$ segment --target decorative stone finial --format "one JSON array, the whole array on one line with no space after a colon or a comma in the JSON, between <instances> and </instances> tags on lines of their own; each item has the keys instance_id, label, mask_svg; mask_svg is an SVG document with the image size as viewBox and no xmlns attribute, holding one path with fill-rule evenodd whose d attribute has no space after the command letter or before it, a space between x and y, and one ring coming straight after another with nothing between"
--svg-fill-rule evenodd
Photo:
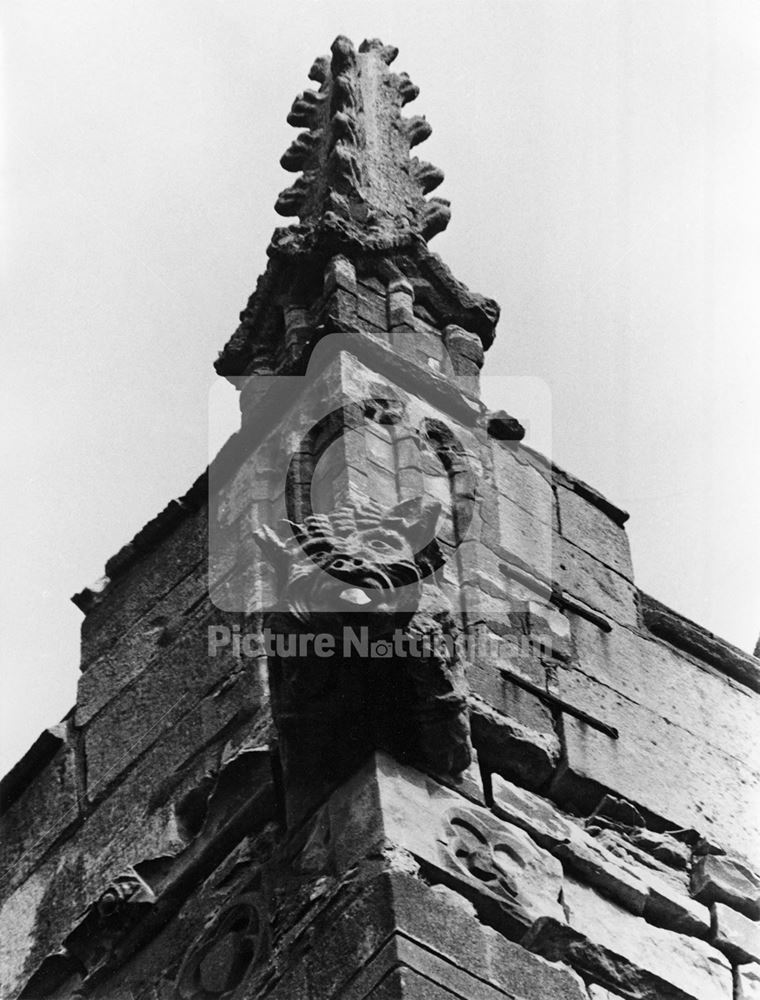
<instances>
[{"instance_id":1,"label":"decorative stone finial","mask_svg":"<svg viewBox=\"0 0 760 1000\"><path fill-rule=\"evenodd\" d=\"M275 229L269 246L267 268L240 315L240 324L214 364L218 374L234 379L242 375L299 371L313 344L325 333L360 331L368 322L358 311L359 293L382 296L374 304L374 331L389 339L415 332L417 322L438 328L460 375L476 375L482 364L482 352L492 344L500 310L496 302L468 290L428 246L427 241L447 227L451 213L447 200L427 196L444 180L441 169L410 155L410 150L428 137L432 129L424 117L403 115L404 106L417 97L419 91L406 74L390 71L398 50L372 38L356 49L348 37L337 36L328 55L316 59L308 75L320 86L297 95L286 120L301 131L281 157L282 167L300 176L278 196L275 207L280 215L298 217L294 225ZM78 596L79 605L89 607L94 598L88 592Z\"/></svg>"},{"instance_id":2,"label":"decorative stone finial","mask_svg":"<svg viewBox=\"0 0 760 1000\"><path fill-rule=\"evenodd\" d=\"M419 236L427 240L447 227L450 215L449 203L442 199L424 197L443 181L443 171L410 155L410 150L430 136L432 129L423 116L404 117L400 110L420 92L405 73L392 73L389 68L399 50L376 39L364 41L357 51L350 39L339 35L332 44L331 55L316 60L308 76L322 85L318 90L307 90L296 97L286 120L295 127L308 129L297 136L280 159L284 169L302 174L292 185L280 194L274 207L281 216L299 216L299 225L275 231L272 248L285 251L311 250L324 240L378 249L400 246Z\"/></svg>"}]
</instances>

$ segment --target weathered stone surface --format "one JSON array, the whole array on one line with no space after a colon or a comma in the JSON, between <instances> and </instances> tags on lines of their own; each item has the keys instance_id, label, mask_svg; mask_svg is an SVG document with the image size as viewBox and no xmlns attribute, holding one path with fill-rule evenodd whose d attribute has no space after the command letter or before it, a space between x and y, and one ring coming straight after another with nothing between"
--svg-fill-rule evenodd
<instances>
[{"instance_id":1,"label":"weathered stone surface","mask_svg":"<svg viewBox=\"0 0 760 1000\"><path fill-rule=\"evenodd\" d=\"M482 774L477 758L478 754L474 753L472 762L465 771L458 775L434 773L433 777L442 784L450 788L457 793L481 806L486 805Z\"/></svg>"},{"instance_id":2,"label":"weathered stone surface","mask_svg":"<svg viewBox=\"0 0 760 1000\"><path fill-rule=\"evenodd\" d=\"M470 722L473 742L483 767L498 774L515 778L531 788L541 788L554 772L560 757L559 737L553 732L539 732L494 710L479 698L470 696Z\"/></svg>"},{"instance_id":3,"label":"weathered stone surface","mask_svg":"<svg viewBox=\"0 0 760 1000\"><path fill-rule=\"evenodd\" d=\"M748 689L732 682L709 667L681 654L668 645L628 628L616 628L606 634L579 617L572 616L574 642L580 669L639 704L646 707L755 771L760 771L760 741L757 737L757 720L760 713L760 697Z\"/></svg>"},{"instance_id":4,"label":"weathered stone surface","mask_svg":"<svg viewBox=\"0 0 760 1000\"><path fill-rule=\"evenodd\" d=\"M147 553L131 567L129 573L113 582L97 605L85 618L82 625L82 669L104 652L141 617L146 614L174 587L203 562L208 550L208 511L204 508L183 521L159 543L156 549Z\"/></svg>"},{"instance_id":5,"label":"weathered stone surface","mask_svg":"<svg viewBox=\"0 0 760 1000\"><path fill-rule=\"evenodd\" d=\"M268 752L239 752L230 747L195 763L199 770L183 775L162 774L170 786L162 791L166 801L141 802L140 783L122 785L111 798L124 797L112 803L110 797L91 815L76 840L68 842L46 900L54 911L54 919L42 907L24 978L34 973L26 994L32 998L49 993L41 987L66 975L68 967L87 973L87 989L90 996L93 978L116 977L121 985L127 975L122 963L137 948L135 979L142 982L165 967L168 955L183 954L191 942L184 937L185 922L168 920L228 851L248 836L254 837L274 815ZM173 943L163 953L142 949L168 921L167 938ZM192 919L203 925L203 905L192 911ZM106 988L101 996L106 1000L113 994Z\"/></svg>"},{"instance_id":6,"label":"weathered stone surface","mask_svg":"<svg viewBox=\"0 0 760 1000\"><path fill-rule=\"evenodd\" d=\"M503 410L492 412L488 414L487 427L489 435L497 440L514 442L522 440L525 435L525 429L516 418L510 415Z\"/></svg>"},{"instance_id":7,"label":"weathered stone surface","mask_svg":"<svg viewBox=\"0 0 760 1000\"><path fill-rule=\"evenodd\" d=\"M712 942L735 963L760 962L760 924L719 901L711 905L714 929Z\"/></svg>"},{"instance_id":8,"label":"weathered stone surface","mask_svg":"<svg viewBox=\"0 0 760 1000\"><path fill-rule=\"evenodd\" d=\"M444 886L430 887L413 877L393 870L359 883L351 878L323 889L324 906L314 894L298 922L299 934L283 933L271 959L276 978L285 973L273 990L255 994L286 1000L321 1000L338 995L343 1000L364 1000L369 997L388 997L381 989L388 982L416 989L418 976L424 979L423 993L400 993L404 997L466 997L475 1000L500 1000L505 997L519 997L523 1000L587 1000L581 980L568 968L546 962L477 921L471 904ZM394 969L405 974L401 981L391 979ZM272 975L263 981L271 985ZM307 935L309 945L302 947Z\"/></svg>"},{"instance_id":9,"label":"weathered stone surface","mask_svg":"<svg viewBox=\"0 0 760 1000\"><path fill-rule=\"evenodd\" d=\"M501 494L540 521L558 529L555 507L555 498L551 483L533 464L524 460L520 450L492 444L491 449L493 464L495 485Z\"/></svg>"},{"instance_id":10,"label":"weathered stone surface","mask_svg":"<svg viewBox=\"0 0 760 1000\"><path fill-rule=\"evenodd\" d=\"M706 903L721 902L754 920L760 919L760 878L747 864L737 858L724 855L708 854L697 859L692 872L692 893L697 900Z\"/></svg>"},{"instance_id":11,"label":"weathered stone surface","mask_svg":"<svg viewBox=\"0 0 760 1000\"><path fill-rule=\"evenodd\" d=\"M34 961L36 955L40 961L56 940L56 932L61 932L60 914L53 912L44 914L50 903L50 893L51 879L61 875L54 858L44 866L31 874L23 884L5 898L0 906L0 925L3 929L0 939L0 996L15 997L25 982L28 964ZM78 894L78 886L72 885L72 894Z\"/></svg>"},{"instance_id":12,"label":"weathered stone surface","mask_svg":"<svg viewBox=\"0 0 760 1000\"><path fill-rule=\"evenodd\" d=\"M756 963L739 965L736 970L736 995L735 1000L760 1000L760 964Z\"/></svg>"},{"instance_id":13,"label":"weathered stone surface","mask_svg":"<svg viewBox=\"0 0 760 1000\"><path fill-rule=\"evenodd\" d=\"M300 520L284 539L265 526L256 535L265 554L281 571L280 604L265 617L265 627L296 642L305 634L333 637L333 655L319 658L311 654L269 656L269 682L274 720L278 728L289 822L295 822L360 762L366 753L381 747L434 772L460 774L470 763L471 755L463 663L456 641L457 628L452 617L440 611L444 595L427 578L444 563L435 535L442 507L424 505L419 498L402 501L386 512L375 501L339 508L328 515L309 513L309 498L303 497ZM350 648L345 641L345 629L367 634L369 653ZM405 655L395 655L394 644L400 636L421 641Z\"/></svg>"},{"instance_id":14,"label":"weathered stone surface","mask_svg":"<svg viewBox=\"0 0 760 1000\"><path fill-rule=\"evenodd\" d=\"M497 664L480 666L482 662L478 657L478 662L468 664L467 679L471 694L477 698L477 703L483 702L502 715L543 736L553 743L557 738L555 722L551 709L542 699L532 692L527 691L502 672ZM521 656L517 672L542 688L545 683L546 670L538 657L527 659ZM506 651L509 647L508 638L497 649ZM530 676L535 673L535 680Z\"/></svg>"},{"instance_id":15,"label":"weathered stone surface","mask_svg":"<svg viewBox=\"0 0 760 1000\"><path fill-rule=\"evenodd\" d=\"M372 992L366 995L368 1000L426 1000L450 1000L458 995L447 988L431 982L428 977L420 974L414 970L401 965L392 971ZM488 996L496 996L493 992L487 993L482 989L480 995L484 1000Z\"/></svg>"},{"instance_id":16,"label":"weathered stone surface","mask_svg":"<svg viewBox=\"0 0 760 1000\"><path fill-rule=\"evenodd\" d=\"M616 524L604 512L574 491L558 484L556 492L561 532L566 539L629 580L633 581L633 570L628 539L624 529Z\"/></svg>"},{"instance_id":17,"label":"weathered stone surface","mask_svg":"<svg viewBox=\"0 0 760 1000\"><path fill-rule=\"evenodd\" d=\"M619 694L584 671L559 666L558 675L560 696L618 729L620 736L616 741L568 715L564 716L566 763L560 767L552 785L552 796L561 802L573 801L591 810L607 788L679 827L703 831L717 842L731 845L749 857L760 855L760 848L752 815L736 804L755 801L760 789L760 777L752 771L738 768L736 760L675 723Z\"/></svg>"},{"instance_id":18,"label":"weathered stone surface","mask_svg":"<svg viewBox=\"0 0 760 1000\"><path fill-rule=\"evenodd\" d=\"M493 910L490 906L486 909L478 895L484 889L506 908L515 922L528 924L540 916L551 914L559 918L562 911L558 904L562 881L562 867L547 852L537 846L525 832L516 827L496 820L487 813L455 806L444 815L442 846L443 867L457 882L463 877L469 885L476 879L474 902L483 914ZM503 924L497 915L498 925Z\"/></svg>"},{"instance_id":19,"label":"weathered stone surface","mask_svg":"<svg viewBox=\"0 0 760 1000\"><path fill-rule=\"evenodd\" d=\"M593 838L580 832L568 842L558 845L555 852L563 861L568 869L574 872L599 891L613 899L632 913L638 915L643 914L648 894L648 887L629 866L619 862L615 857Z\"/></svg>"},{"instance_id":20,"label":"weathered stone surface","mask_svg":"<svg viewBox=\"0 0 760 1000\"><path fill-rule=\"evenodd\" d=\"M500 493L498 499L498 535L493 540L544 577L551 578L553 569L552 554L556 536L553 532L550 523L539 519ZM487 533L484 538L487 544L490 537Z\"/></svg>"},{"instance_id":21,"label":"weathered stone surface","mask_svg":"<svg viewBox=\"0 0 760 1000\"><path fill-rule=\"evenodd\" d=\"M691 848L686 844L678 844L685 849L686 859L680 853L676 855L677 864L672 866L668 860L663 861L649 851L641 848L640 843L648 843L648 835L653 833L643 827L599 826L599 819L595 816L593 820L587 821L586 828L596 841L625 863L633 866L634 870L641 868L666 881L678 892L690 898L689 887L689 876L686 868L691 865ZM667 838L664 834L653 841L656 845ZM670 838L676 844L675 838ZM666 858L670 856L666 851Z\"/></svg>"},{"instance_id":22,"label":"weathered stone surface","mask_svg":"<svg viewBox=\"0 0 760 1000\"><path fill-rule=\"evenodd\" d=\"M265 693L257 659L235 658L226 647L214 656L208 656L205 622L198 622L195 629L187 631L154 663L151 671L124 690L90 723L85 732L85 752L87 768L88 798L92 800L99 796L142 754L163 737L168 729L185 735L187 752L211 739L236 716L242 719L251 717L264 700Z\"/></svg>"},{"instance_id":23,"label":"weathered stone surface","mask_svg":"<svg viewBox=\"0 0 760 1000\"><path fill-rule=\"evenodd\" d=\"M576 834L578 829L577 825L563 815L550 801L513 784L497 774L492 774L491 781L493 802L492 809L497 816L526 830L542 846L551 850L564 843L570 842Z\"/></svg>"},{"instance_id":24,"label":"weathered stone surface","mask_svg":"<svg viewBox=\"0 0 760 1000\"><path fill-rule=\"evenodd\" d=\"M712 664L725 675L732 677L755 692L760 692L760 663L758 659L759 641L753 656L736 647L645 594L640 594L643 624L655 634L702 660Z\"/></svg>"},{"instance_id":25,"label":"weathered stone surface","mask_svg":"<svg viewBox=\"0 0 760 1000\"><path fill-rule=\"evenodd\" d=\"M601 986L593 983L589 985L588 990L590 1000L623 1000L620 994L614 993Z\"/></svg>"},{"instance_id":26,"label":"weathered stone surface","mask_svg":"<svg viewBox=\"0 0 760 1000\"><path fill-rule=\"evenodd\" d=\"M562 870L560 863L538 845L521 829L502 821L425 776L399 765L384 754L376 754L358 775L335 792L317 819L298 863L310 870L323 870L330 860L343 871L365 858L399 848L413 856L430 878L454 888L473 902L484 921L510 931L526 927L541 914L564 918L559 904Z\"/></svg>"},{"instance_id":27,"label":"weathered stone surface","mask_svg":"<svg viewBox=\"0 0 760 1000\"><path fill-rule=\"evenodd\" d=\"M585 1000L582 982L567 966L544 961L490 928L478 923L471 905L452 891L441 886L431 888L411 876L394 874L391 878L395 911L399 927L417 940L449 957L462 968L476 973L478 977L493 984L508 995L531 1000Z\"/></svg>"},{"instance_id":28,"label":"weathered stone surface","mask_svg":"<svg viewBox=\"0 0 760 1000\"><path fill-rule=\"evenodd\" d=\"M577 969L604 986L630 996L653 999L668 994L666 984L697 1000L731 1000L733 990L731 969L724 957L705 942L654 927L572 879L566 878L563 892L570 931L547 920L538 921L525 943L548 958L569 960Z\"/></svg>"},{"instance_id":29,"label":"weathered stone surface","mask_svg":"<svg viewBox=\"0 0 760 1000\"><path fill-rule=\"evenodd\" d=\"M559 587L570 596L577 598L595 610L623 625L635 626L638 620L637 599L638 592L626 578L598 561L592 556L563 537L555 534L551 545L552 571L551 575Z\"/></svg>"},{"instance_id":30,"label":"weathered stone surface","mask_svg":"<svg viewBox=\"0 0 760 1000\"><path fill-rule=\"evenodd\" d=\"M710 913L707 907L689 897L686 886L681 880L666 877L666 872L651 858L649 865L636 862L632 845L625 851L615 841L610 845L604 831L595 837L585 833L579 825L563 815L553 803L517 786L494 774L492 778L492 809L496 814L528 831L534 839L564 861L568 868L583 877L586 881L633 913L642 914L652 924L706 939L710 929Z\"/></svg>"},{"instance_id":31,"label":"weathered stone surface","mask_svg":"<svg viewBox=\"0 0 760 1000\"><path fill-rule=\"evenodd\" d=\"M187 626L186 612L200 601L208 590L208 567L202 564L182 579L136 621L101 655L89 663L79 678L75 719L77 726L82 727L126 686L144 671L150 669L153 660L160 656Z\"/></svg>"},{"instance_id":32,"label":"weathered stone surface","mask_svg":"<svg viewBox=\"0 0 760 1000\"><path fill-rule=\"evenodd\" d=\"M34 770L21 776L24 780L25 788L11 804L5 805L0 820L0 889L4 895L21 882L39 862L51 845L77 822L80 816L78 797L75 752L72 743L67 740L67 724L63 723L48 733L49 739L59 739L59 748L40 770Z\"/></svg>"},{"instance_id":33,"label":"weathered stone surface","mask_svg":"<svg viewBox=\"0 0 760 1000\"><path fill-rule=\"evenodd\" d=\"M651 923L680 933L702 938L708 938L711 923L710 912L708 908L677 889L671 882L659 877L650 870L642 869L640 873L648 888L648 894L644 908L644 918Z\"/></svg>"}]
</instances>

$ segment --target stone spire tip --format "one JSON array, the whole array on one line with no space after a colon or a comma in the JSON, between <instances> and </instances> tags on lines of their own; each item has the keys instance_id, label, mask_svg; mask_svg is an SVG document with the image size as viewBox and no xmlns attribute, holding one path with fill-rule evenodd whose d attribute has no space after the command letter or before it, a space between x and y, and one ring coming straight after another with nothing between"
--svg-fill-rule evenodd
<instances>
[{"instance_id":1,"label":"stone spire tip","mask_svg":"<svg viewBox=\"0 0 760 1000\"><path fill-rule=\"evenodd\" d=\"M308 76L321 86L303 91L295 98L287 118L289 124L302 129L281 158L282 168L302 175L276 199L275 209L281 215L299 217L298 225L276 231L272 247L285 251L310 250L324 240L376 249L399 246L419 238L426 241L447 227L450 215L449 203L445 199L425 197L443 181L443 171L410 155L410 150L430 136L432 128L423 116L402 116L402 109L420 93L407 74L389 70L399 50L376 39L365 40L357 50L350 39L340 34L333 42L330 55L315 59Z\"/></svg>"}]
</instances>

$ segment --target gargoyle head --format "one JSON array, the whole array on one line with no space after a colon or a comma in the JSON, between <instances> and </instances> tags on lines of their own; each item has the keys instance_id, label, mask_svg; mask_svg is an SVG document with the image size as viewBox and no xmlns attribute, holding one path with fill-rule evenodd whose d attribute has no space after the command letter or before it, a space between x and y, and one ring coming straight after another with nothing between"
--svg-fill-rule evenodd
<instances>
[{"instance_id":1,"label":"gargoyle head","mask_svg":"<svg viewBox=\"0 0 760 1000\"><path fill-rule=\"evenodd\" d=\"M443 560L434 534L440 511L440 504L425 506L418 500L406 500L385 513L374 501L338 509L331 514L311 514L300 524L285 520L287 536L283 539L268 527L261 527L253 534L277 570L281 605L303 625L325 615L331 616L351 613L368 616L379 625L378 616L396 615L403 610L414 611L424 578L439 568Z\"/></svg>"}]
</instances>

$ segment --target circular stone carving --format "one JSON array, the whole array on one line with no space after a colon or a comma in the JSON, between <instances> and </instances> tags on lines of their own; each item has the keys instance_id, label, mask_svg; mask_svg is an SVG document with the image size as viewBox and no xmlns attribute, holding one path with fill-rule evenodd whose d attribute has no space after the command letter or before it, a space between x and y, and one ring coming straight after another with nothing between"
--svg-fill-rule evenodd
<instances>
[{"instance_id":1,"label":"circular stone carving","mask_svg":"<svg viewBox=\"0 0 760 1000\"><path fill-rule=\"evenodd\" d=\"M481 882L491 891L509 900L516 898L515 875L519 873L525 863L517 846L506 831L500 835L486 825L476 814L457 808L450 813L447 819L447 847L453 861L464 873Z\"/></svg>"},{"instance_id":2,"label":"circular stone carving","mask_svg":"<svg viewBox=\"0 0 760 1000\"><path fill-rule=\"evenodd\" d=\"M256 894L245 894L224 908L191 949L181 967L176 986L176 995L183 1000L225 1000L234 996L236 990L244 981L263 950L266 925L262 900Z\"/></svg>"}]
</instances>

